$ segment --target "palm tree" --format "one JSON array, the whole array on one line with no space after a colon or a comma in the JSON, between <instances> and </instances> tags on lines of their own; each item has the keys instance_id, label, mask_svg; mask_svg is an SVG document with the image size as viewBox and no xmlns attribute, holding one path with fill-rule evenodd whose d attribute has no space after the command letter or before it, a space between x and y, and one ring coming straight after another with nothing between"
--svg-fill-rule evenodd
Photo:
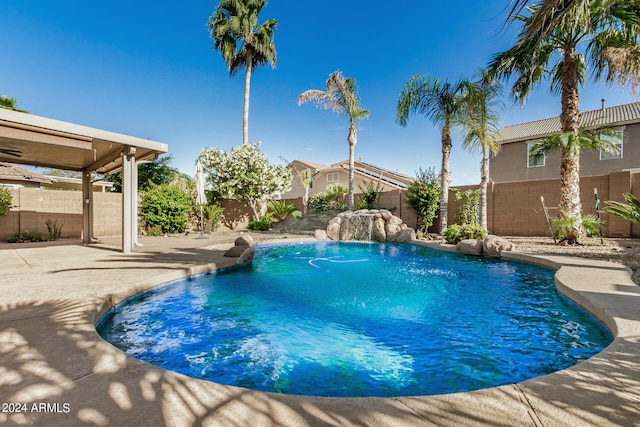
<instances>
[{"instance_id":1,"label":"palm tree","mask_svg":"<svg viewBox=\"0 0 640 427\"><path fill-rule=\"evenodd\" d=\"M498 139L498 134L500 122L500 116L496 109L503 107L503 103L498 99L502 93L502 87L498 81L490 79L484 71L477 74L478 80L473 82L467 82L463 85L461 102L463 106L456 123L462 130L464 147L471 152L478 151L482 154L479 211L479 219L482 227L487 231L487 190L489 179L489 157L494 156L499 152L500 146Z\"/></svg>"},{"instance_id":2,"label":"palm tree","mask_svg":"<svg viewBox=\"0 0 640 427\"><path fill-rule=\"evenodd\" d=\"M548 11L542 6L550 4L547 0L540 5L527 8L528 16L519 15L513 18L524 23L515 46L495 56L488 66L490 75L500 78L516 77L512 90L513 98L524 103L532 89L536 87L549 75L551 82L551 92L560 94L562 110L560 117L562 133L577 136L579 132L579 90L586 78L588 64L592 66L594 79L598 80L607 70L606 82L628 82L620 70L621 66L629 67L631 63L623 59L616 67L612 61L615 52L622 46L626 52L633 48L638 49L638 38L640 31L638 16L638 2L625 0L573 0L570 4L576 4L561 13L562 19L556 19L553 26L536 26L543 12ZM561 185L568 186L561 190L560 208L575 220L577 236L582 236L581 209L579 189L579 150L570 150L568 145L561 149ZM579 5L588 6L588 14Z\"/></svg>"},{"instance_id":3,"label":"palm tree","mask_svg":"<svg viewBox=\"0 0 640 427\"><path fill-rule=\"evenodd\" d=\"M534 161L540 161L544 156L553 152L560 152L562 157L560 176L561 183L560 190L560 200L571 199L576 192L579 198L579 161L580 152L585 150L590 151L601 150L605 152L614 152L618 149L611 139L615 134L615 130L611 128L596 128L594 129L579 129L577 133L564 133L548 136L532 146L529 154ZM576 243L582 232L582 225L574 225L575 229L568 243ZM581 222L581 212L576 216L574 212L569 212L562 209L562 213L569 218Z\"/></svg>"},{"instance_id":4,"label":"palm tree","mask_svg":"<svg viewBox=\"0 0 640 427\"><path fill-rule=\"evenodd\" d=\"M16 111L25 113L29 113L27 112L29 111L18 108L17 103L15 98L10 98L6 95L2 95L1 97L0 95L0 108L2 108Z\"/></svg>"},{"instance_id":5,"label":"palm tree","mask_svg":"<svg viewBox=\"0 0 640 427\"><path fill-rule=\"evenodd\" d=\"M245 77L243 122L243 144L249 144L248 130L250 82L253 70L255 66L270 64L274 69L277 63L274 39L274 31L277 26L277 20L269 19L258 26L258 16L268 0L222 0L208 22L208 26L215 49L221 53L231 76L236 75L238 71L244 68L246 72Z\"/></svg>"},{"instance_id":6,"label":"palm tree","mask_svg":"<svg viewBox=\"0 0 640 427\"><path fill-rule=\"evenodd\" d=\"M465 81L461 80L452 84L445 79L444 81L425 75L415 74L408 80L399 96L397 107L397 122L402 126L406 126L408 117L412 111L426 116L435 125L440 127L441 131L442 160L441 175L441 185L442 189L439 214L440 220L440 234L446 230L448 223L447 216L448 204L449 172L450 154L452 145L451 136L451 129L454 124L461 105L461 91Z\"/></svg>"},{"instance_id":7,"label":"palm tree","mask_svg":"<svg viewBox=\"0 0 640 427\"><path fill-rule=\"evenodd\" d=\"M357 141L357 133L356 122L369 116L369 111L362 109L355 79L349 78L345 78L340 71L336 71L330 74L326 82L326 90L311 89L300 94L297 100L299 105L308 102L312 102L319 107L332 110L338 114L345 114L349 116L349 127L347 139L349 147L349 180L348 209L353 211L354 205L354 176L355 168L354 164L355 152L355 148Z\"/></svg>"}]
</instances>

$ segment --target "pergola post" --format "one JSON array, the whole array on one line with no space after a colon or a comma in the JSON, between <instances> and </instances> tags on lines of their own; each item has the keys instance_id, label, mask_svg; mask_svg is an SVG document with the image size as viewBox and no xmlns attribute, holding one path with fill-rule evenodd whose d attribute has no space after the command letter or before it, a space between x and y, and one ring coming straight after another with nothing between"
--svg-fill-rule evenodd
<instances>
[{"instance_id":1,"label":"pergola post","mask_svg":"<svg viewBox=\"0 0 640 427\"><path fill-rule=\"evenodd\" d=\"M93 230L93 200L91 176L90 172L86 169L82 169L82 204L83 226L83 244L89 244L92 242Z\"/></svg>"},{"instance_id":2,"label":"pergola post","mask_svg":"<svg viewBox=\"0 0 640 427\"><path fill-rule=\"evenodd\" d=\"M122 225L123 229L122 242L122 249L123 253L129 253L133 252L134 241L134 237L137 233L137 212L136 208L137 202L137 180L135 171L136 165L135 157L136 147L132 146L125 146L123 150L122 167L122 180L123 214Z\"/></svg>"}]
</instances>

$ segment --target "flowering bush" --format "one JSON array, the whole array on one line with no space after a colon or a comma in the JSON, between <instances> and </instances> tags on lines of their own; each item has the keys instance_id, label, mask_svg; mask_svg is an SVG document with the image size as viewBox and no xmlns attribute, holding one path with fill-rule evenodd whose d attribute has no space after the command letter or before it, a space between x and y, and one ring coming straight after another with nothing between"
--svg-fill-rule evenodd
<instances>
[{"instance_id":1,"label":"flowering bush","mask_svg":"<svg viewBox=\"0 0 640 427\"><path fill-rule=\"evenodd\" d=\"M277 195L288 191L291 187L292 174L290 170L283 166L270 164L265 154L259 150L260 143L253 143L235 147L229 152L216 148L203 148L199 156L199 160L208 174L208 178L212 186L221 196L229 199L246 200L250 205L255 220L260 219L260 214L268 201L273 199Z\"/></svg>"}]
</instances>

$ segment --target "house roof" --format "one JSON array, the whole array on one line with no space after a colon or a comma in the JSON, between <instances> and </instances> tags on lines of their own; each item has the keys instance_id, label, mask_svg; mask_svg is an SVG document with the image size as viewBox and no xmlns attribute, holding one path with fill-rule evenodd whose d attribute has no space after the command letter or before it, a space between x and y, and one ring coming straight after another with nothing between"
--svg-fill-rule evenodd
<instances>
[{"instance_id":1,"label":"house roof","mask_svg":"<svg viewBox=\"0 0 640 427\"><path fill-rule=\"evenodd\" d=\"M354 161L355 172L372 179L378 179L385 183L405 190L413 180L414 182L414 178L407 175L357 160L358 161ZM330 166L333 168L341 167L340 168L348 169L348 159L334 164Z\"/></svg>"},{"instance_id":2,"label":"house roof","mask_svg":"<svg viewBox=\"0 0 640 427\"><path fill-rule=\"evenodd\" d=\"M297 159L293 161L292 160L291 164L296 163L302 164L302 165L314 170L317 172L317 171L329 168L329 166L324 164L317 163L304 160L297 160Z\"/></svg>"},{"instance_id":3,"label":"house roof","mask_svg":"<svg viewBox=\"0 0 640 427\"><path fill-rule=\"evenodd\" d=\"M607 126L619 126L627 124L640 122L640 102L633 103L609 107L593 110L581 112L580 119L580 126L584 127ZM515 125L507 126L501 129L499 133L499 140L501 144L546 137L561 132L560 117L554 117Z\"/></svg>"},{"instance_id":4,"label":"house roof","mask_svg":"<svg viewBox=\"0 0 640 427\"><path fill-rule=\"evenodd\" d=\"M56 181L56 178L49 177L32 172L20 166L6 162L0 162L0 182L10 182L14 183L21 182L31 182L41 184L50 184Z\"/></svg>"}]
</instances>

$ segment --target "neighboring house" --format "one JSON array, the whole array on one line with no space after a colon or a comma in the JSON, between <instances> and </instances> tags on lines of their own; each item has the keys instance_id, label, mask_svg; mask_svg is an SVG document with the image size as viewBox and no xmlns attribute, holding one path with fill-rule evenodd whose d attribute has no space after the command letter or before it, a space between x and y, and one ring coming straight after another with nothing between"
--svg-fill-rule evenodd
<instances>
[{"instance_id":1,"label":"neighboring house","mask_svg":"<svg viewBox=\"0 0 640 427\"><path fill-rule=\"evenodd\" d=\"M79 178L71 178L45 175L41 175L30 171L16 164L5 162L0 162L0 186L17 188L24 187L30 187L39 188L43 187L55 189L66 189L82 191L82 180ZM104 192L113 188L113 183L101 180L92 182L94 191Z\"/></svg>"},{"instance_id":2,"label":"neighboring house","mask_svg":"<svg viewBox=\"0 0 640 427\"><path fill-rule=\"evenodd\" d=\"M305 187L302 182L302 177L305 172L309 173L311 179L308 197L318 193L326 191L330 185L339 184L347 188L349 184L349 161L345 160L329 166L302 160L294 160L287 166L294 171L293 176L292 189L283 195L282 199L295 199L305 196ZM374 184L380 183L382 192L394 190L406 190L415 178L366 163L358 160L354 162L355 169L354 190L356 194L361 193L360 187L364 187L370 182Z\"/></svg>"},{"instance_id":3,"label":"neighboring house","mask_svg":"<svg viewBox=\"0 0 640 427\"><path fill-rule=\"evenodd\" d=\"M489 232L501 235L550 235L542 206L543 198L551 217L559 215L560 191L560 152L552 153L537 163L529 154L532 145L547 136L560 133L561 129L559 117L504 127L500 132L501 152L490 160L490 184L488 198ZM613 141L619 148L615 153L581 151L580 159L580 188L582 207L585 214L597 214L595 198L596 189L599 201L624 201L622 193L629 192L640 196L640 102L604 108L604 100L602 109L581 112L581 122L583 128L611 127L618 131ZM605 226L604 230L607 235L621 237L640 237L640 228L618 217L603 215Z\"/></svg>"},{"instance_id":4,"label":"neighboring house","mask_svg":"<svg viewBox=\"0 0 640 427\"><path fill-rule=\"evenodd\" d=\"M547 136L560 133L561 129L559 116L536 121L504 127L500 132L501 151L496 157L490 160L490 178L495 183L531 181L558 178L560 169L560 153L554 153L537 162L528 154L532 145ZM581 127L594 128L605 126L612 127L618 131L613 141L620 149L615 153L595 152L582 151L580 158L580 177L607 175L616 172L640 168L640 102L604 108L596 110L581 112Z\"/></svg>"}]
</instances>

